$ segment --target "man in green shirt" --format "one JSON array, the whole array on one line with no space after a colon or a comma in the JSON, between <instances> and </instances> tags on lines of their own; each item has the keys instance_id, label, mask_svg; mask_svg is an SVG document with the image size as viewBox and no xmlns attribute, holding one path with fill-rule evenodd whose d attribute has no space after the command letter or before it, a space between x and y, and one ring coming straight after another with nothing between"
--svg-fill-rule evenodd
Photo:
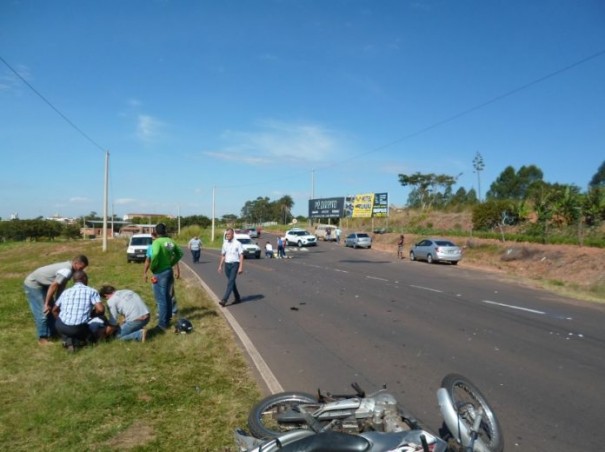
<instances>
[{"instance_id":1,"label":"man in green shirt","mask_svg":"<svg viewBox=\"0 0 605 452\"><path fill-rule=\"evenodd\" d=\"M172 298L173 288L175 281L172 267L178 263L183 256L183 251L172 239L167 236L166 224L158 223L155 228L158 238L153 241L151 254L150 269L153 274L152 278L154 295L158 307L159 313L158 327L163 331L169 328L172 315Z\"/></svg>"}]
</instances>

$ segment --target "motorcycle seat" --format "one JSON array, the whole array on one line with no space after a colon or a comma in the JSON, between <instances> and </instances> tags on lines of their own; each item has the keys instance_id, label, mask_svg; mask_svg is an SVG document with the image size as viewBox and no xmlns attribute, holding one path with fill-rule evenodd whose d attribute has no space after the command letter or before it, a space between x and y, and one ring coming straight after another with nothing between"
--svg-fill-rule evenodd
<instances>
[{"instance_id":1,"label":"motorcycle seat","mask_svg":"<svg viewBox=\"0 0 605 452\"><path fill-rule=\"evenodd\" d=\"M363 452L370 451L372 445L365 437L339 432L328 431L315 434L286 445L279 450L282 452Z\"/></svg>"}]
</instances>

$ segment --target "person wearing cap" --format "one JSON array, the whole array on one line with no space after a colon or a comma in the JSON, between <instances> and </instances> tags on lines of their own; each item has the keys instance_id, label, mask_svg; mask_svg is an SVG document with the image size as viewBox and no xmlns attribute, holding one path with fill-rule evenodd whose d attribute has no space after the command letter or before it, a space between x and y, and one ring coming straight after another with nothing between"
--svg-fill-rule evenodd
<instances>
[{"instance_id":1,"label":"person wearing cap","mask_svg":"<svg viewBox=\"0 0 605 452\"><path fill-rule=\"evenodd\" d=\"M173 312L172 309L172 296L175 280L173 268L180 260L184 254L182 250L172 239L167 236L166 224L160 223L156 225L155 230L158 236L152 243L150 264L149 268L153 274L153 287L154 297L158 307L159 317L157 326L162 332L169 328Z\"/></svg>"}]
</instances>

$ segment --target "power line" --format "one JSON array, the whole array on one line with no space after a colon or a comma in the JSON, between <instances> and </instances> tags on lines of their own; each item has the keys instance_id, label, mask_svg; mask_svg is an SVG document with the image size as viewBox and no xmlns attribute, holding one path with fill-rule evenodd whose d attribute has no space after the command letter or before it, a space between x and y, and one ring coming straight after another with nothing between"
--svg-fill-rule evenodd
<instances>
[{"instance_id":1,"label":"power line","mask_svg":"<svg viewBox=\"0 0 605 452\"><path fill-rule=\"evenodd\" d=\"M591 55L536 79L523 85L506 92L474 106L468 108L460 112L448 117L400 138L366 152L354 155L348 159L342 160L338 162L339 165L344 162L348 162L355 159L384 149L404 141L422 134L433 129L453 121L457 119L515 94L563 73L585 63L604 55L605 48ZM328 168L337 164L325 166Z\"/></svg>"},{"instance_id":2,"label":"power line","mask_svg":"<svg viewBox=\"0 0 605 452\"><path fill-rule=\"evenodd\" d=\"M103 152L107 151L97 143L68 118L56 107L48 100L38 91L8 63L5 59L0 56L0 60L27 86L49 106L62 118L73 128L85 138L92 144Z\"/></svg>"}]
</instances>

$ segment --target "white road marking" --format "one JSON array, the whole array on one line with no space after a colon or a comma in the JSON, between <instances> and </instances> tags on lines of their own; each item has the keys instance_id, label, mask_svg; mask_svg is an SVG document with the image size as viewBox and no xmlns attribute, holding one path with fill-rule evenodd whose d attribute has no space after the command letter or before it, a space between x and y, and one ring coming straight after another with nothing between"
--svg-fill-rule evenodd
<instances>
[{"instance_id":1,"label":"white road marking","mask_svg":"<svg viewBox=\"0 0 605 452\"><path fill-rule=\"evenodd\" d=\"M440 293L443 293L443 291L426 287L414 285L410 285L410 287L412 287L424 290Z\"/></svg>"},{"instance_id":2,"label":"white road marking","mask_svg":"<svg viewBox=\"0 0 605 452\"><path fill-rule=\"evenodd\" d=\"M537 314L542 315L546 315L546 313L545 312L519 306L506 304L492 301L488 300L482 300L482 302L489 304L496 305L509 308Z\"/></svg>"},{"instance_id":3,"label":"white road marking","mask_svg":"<svg viewBox=\"0 0 605 452\"><path fill-rule=\"evenodd\" d=\"M366 278L371 279L383 281L387 282L390 280L382 278L378 277L375 277L366 275Z\"/></svg>"}]
</instances>

